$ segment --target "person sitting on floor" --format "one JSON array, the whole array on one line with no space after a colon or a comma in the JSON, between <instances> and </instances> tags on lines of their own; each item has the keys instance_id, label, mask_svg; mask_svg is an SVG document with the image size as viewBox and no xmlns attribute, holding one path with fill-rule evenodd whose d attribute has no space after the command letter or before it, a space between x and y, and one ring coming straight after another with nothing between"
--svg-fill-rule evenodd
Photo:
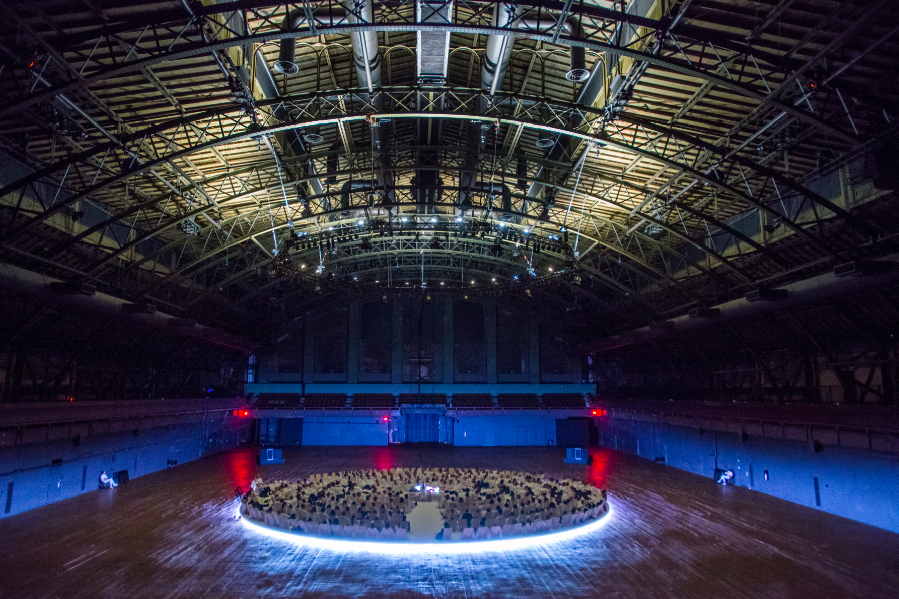
<instances>
[{"instance_id":1,"label":"person sitting on floor","mask_svg":"<svg viewBox=\"0 0 899 599\"><path fill-rule=\"evenodd\" d=\"M119 485L112 479L107 476L105 470L100 473L99 482L100 488L113 488Z\"/></svg>"}]
</instances>

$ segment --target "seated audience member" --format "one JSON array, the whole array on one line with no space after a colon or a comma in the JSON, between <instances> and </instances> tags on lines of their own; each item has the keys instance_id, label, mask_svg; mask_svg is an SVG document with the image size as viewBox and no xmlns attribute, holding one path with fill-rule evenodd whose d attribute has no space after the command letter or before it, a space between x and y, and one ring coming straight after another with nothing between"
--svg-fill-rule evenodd
<instances>
[{"instance_id":1,"label":"seated audience member","mask_svg":"<svg viewBox=\"0 0 899 599\"><path fill-rule=\"evenodd\" d=\"M116 482L107 476L105 470L102 470L99 479L100 488L113 488L118 486Z\"/></svg>"}]
</instances>

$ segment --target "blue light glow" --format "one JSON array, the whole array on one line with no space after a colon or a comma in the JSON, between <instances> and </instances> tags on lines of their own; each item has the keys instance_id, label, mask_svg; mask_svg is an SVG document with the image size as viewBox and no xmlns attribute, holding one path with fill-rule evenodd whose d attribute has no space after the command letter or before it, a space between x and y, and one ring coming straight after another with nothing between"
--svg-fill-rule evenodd
<instances>
[{"instance_id":1,"label":"blue light glow","mask_svg":"<svg viewBox=\"0 0 899 599\"><path fill-rule=\"evenodd\" d=\"M485 553L500 551L510 551L559 543L595 532L604 527L611 517L611 507L608 503L609 510L597 520L581 526L559 530L555 532L537 535L522 535L496 540L431 542L427 543L407 542L371 541L297 534L280 529L276 529L249 519L240 514L240 503L236 512L245 526L260 534L273 538L312 548L327 549L337 552L354 553L373 553L395 555L415 555L424 553L440 555Z\"/></svg>"}]
</instances>

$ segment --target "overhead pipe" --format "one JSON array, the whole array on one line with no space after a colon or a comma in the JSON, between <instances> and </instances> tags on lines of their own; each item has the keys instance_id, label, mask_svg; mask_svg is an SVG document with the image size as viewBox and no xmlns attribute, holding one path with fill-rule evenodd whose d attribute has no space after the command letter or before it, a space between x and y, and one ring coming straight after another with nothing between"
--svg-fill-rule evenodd
<instances>
[{"instance_id":1,"label":"overhead pipe","mask_svg":"<svg viewBox=\"0 0 899 599\"><path fill-rule=\"evenodd\" d=\"M492 96L501 85L512 53L514 37L511 33L494 33L488 37L486 50L481 72L481 88ZM546 30L559 25L557 21L549 19L521 19L521 9L513 4L497 4L491 23L492 27ZM571 49L570 69L566 74L566 79L573 82L585 81L590 75L590 71L586 69L586 48L574 45ZM484 140L469 136L469 151L466 157L466 171L470 162L476 164L480 154L480 145ZM577 18L571 17L561 23L562 28L573 37L581 38L581 26ZM548 132L541 132L538 147L547 147L554 144L555 136ZM472 186L473 176L466 177L463 172L459 203L463 203L465 190ZM550 117L546 111L541 111L544 123L549 123ZM480 107L482 112L486 112L487 106L486 99Z\"/></svg>"},{"instance_id":2,"label":"overhead pipe","mask_svg":"<svg viewBox=\"0 0 899 599\"><path fill-rule=\"evenodd\" d=\"M594 69L588 76L578 96L576 105L593 106L603 92L605 83L603 69ZM637 33L637 29L624 21L617 25L613 37L620 46L627 46ZM625 11L632 16L646 17L655 4L656 0L630 0ZM560 136L548 154L549 160L560 160L565 155L567 148L564 142L568 136ZM605 71L610 74L616 70L620 56L616 54L609 54L607 58ZM533 181L527 194L531 198L537 198L544 186L540 181ZM684 14L683 6L669 28L673 28ZM575 116L575 120L568 124L575 128L580 125L580 117ZM583 153L588 150L589 145L584 147ZM543 172L542 167L538 175ZM572 71L575 66L572 62Z\"/></svg>"},{"instance_id":3,"label":"overhead pipe","mask_svg":"<svg viewBox=\"0 0 899 599\"><path fill-rule=\"evenodd\" d=\"M371 182L363 181L347 181L341 186L340 195L340 200L341 218L347 218L351 209L350 196L352 189L371 189Z\"/></svg>"},{"instance_id":4,"label":"overhead pipe","mask_svg":"<svg viewBox=\"0 0 899 599\"><path fill-rule=\"evenodd\" d=\"M326 182L328 185L337 183L337 175L339 168L339 157L343 150L343 144L340 142L335 142L329 147L326 160Z\"/></svg>"},{"instance_id":5,"label":"overhead pipe","mask_svg":"<svg viewBox=\"0 0 899 599\"><path fill-rule=\"evenodd\" d=\"M350 33L350 37L358 81L372 93L381 86L381 57L378 45L377 32L372 31ZM325 25L373 23L373 0L341 0L345 11L336 11L332 9L318 11L313 15L316 22ZM378 174L378 182L384 193L383 201L389 204L395 202L394 181L389 150L390 137L388 128L379 124L374 127L378 130L376 134L380 150L381 170ZM275 70L283 74L295 74L299 72L299 68L295 61L296 45L296 38L285 38L280 41L279 50L279 59L273 65ZM298 8L289 12L282 22L282 30L291 30L307 22L307 14L303 8ZM371 102L377 111L382 111L382 96L376 95Z\"/></svg>"},{"instance_id":6,"label":"overhead pipe","mask_svg":"<svg viewBox=\"0 0 899 599\"><path fill-rule=\"evenodd\" d=\"M381 61L376 32L372 31L350 33L355 65L359 82L367 87L371 93L381 84ZM373 23L373 0L342 0L345 11L323 10L317 11L313 17L316 23L331 26L342 24L358 24ZM285 38L280 41L278 59L272 66L277 72L288 75L300 73L295 59L296 47L296 38ZM301 7L288 12L281 24L282 30L288 31L308 23L306 11Z\"/></svg>"},{"instance_id":7,"label":"overhead pipe","mask_svg":"<svg viewBox=\"0 0 899 599\"><path fill-rule=\"evenodd\" d=\"M569 81L576 83L585 81L590 77L591 71L586 68L586 48L582 46L570 46L569 70L564 77ZM551 19L520 19L517 27L527 30L547 31L559 26L558 21ZM562 28L570 37L578 39L582 38L582 30L580 22L577 18L572 16L561 23Z\"/></svg>"}]
</instances>

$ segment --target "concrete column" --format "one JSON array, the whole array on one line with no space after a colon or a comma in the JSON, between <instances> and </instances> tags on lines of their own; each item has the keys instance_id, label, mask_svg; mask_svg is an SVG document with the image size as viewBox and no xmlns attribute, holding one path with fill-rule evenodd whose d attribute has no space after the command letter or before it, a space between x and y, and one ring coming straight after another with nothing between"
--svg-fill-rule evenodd
<instances>
[{"instance_id":1,"label":"concrete column","mask_svg":"<svg viewBox=\"0 0 899 599\"><path fill-rule=\"evenodd\" d=\"M432 382L443 382L445 370L444 359L445 351L444 341L443 316L451 299L444 297L439 297L434 300L433 331L433 365Z\"/></svg>"},{"instance_id":2,"label":"concrete column","mask_svg":"<svg viewBox=\"0 0 899 599\"><path fill-rule=\"evenodd\" d=\"M361 326L360 321L360 306L359 301L355 300L350 303L348 313L348 334L347 379L347 384L357 384L359 379L360 347Z\"/></svg>"},{"instance_id":3,"label":"concrete column","mask_svg":"<svg viewBox=\"0 0 899 599\"><path fill-rule=\"evenodd\" d=\"M443 384L453 384L454 380L454 366L453 362L454 350L453 325L453 298L446 298L445 305L445 309L443 313L443 362L444 366L443 379Z\"/></svg>"},{"instance_id":4,"label":"concrete column","mask_svg":"<svg viewBox=\"0 0 899 599\"><path fill-rule=\"evenodd\" d=\"M306 320L305 333L304 356L304 366L303 379L304 383L308 384L314 382L314 351L315 345L314 340L315 336L316 318L310 318Z\"/></svg>"},{"instance_id":5,"label":"concrete column","mask_svg":"<svg viewBox=\"0 0 899 599\"><path fill-rule=\"evenodd\" d=\"M537 319L533 314L528 314L528 337L530 358L529 369L529 382L532 384L540 384L539 343L539 323Z\"/></svg>"},{"instance_id":6,"label":"concrete column","mask_svg":"<svg viewBox=\"0 0 899 599\"><path fill-rule=\"evenodd\" d=\"M393 327L392 352L392 373L391 382L394 384L402 383L403 355L403 315L402 310L403 304L402 299L392 299L392 323Z\"/></svg>"},{"instance_id":7,"label":"concrete column","mask_svg":"<svg viewBox=\"0 0 899 599\"><path fill-rule=\"evenodd\" d=\"M494 302L489 302L484 305L484 312L485 318L484 329L486 368L486 379L488 384L497 384L497 345L496 314L496 306Z\"/></svg>"}]
</instances>

